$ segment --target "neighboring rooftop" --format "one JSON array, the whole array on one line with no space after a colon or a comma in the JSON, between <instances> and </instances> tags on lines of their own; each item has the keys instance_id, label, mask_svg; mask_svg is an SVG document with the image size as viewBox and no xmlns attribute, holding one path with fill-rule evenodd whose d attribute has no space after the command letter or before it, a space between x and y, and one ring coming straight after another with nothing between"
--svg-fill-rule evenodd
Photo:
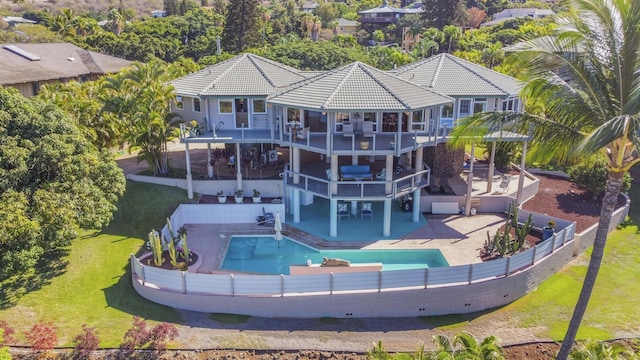
<instances>
[{"instance_id":1,"label":"neighboring rooftop","mask_svg":"<svg viewBox=\"0 0 640 360\"><path fill-rule=\"evenodd\" d=\"M10 16L6 16L2 18L4 19L3 20L7 22L9 25L14 26L17 24L36 24L36 22L32 20L26 19L22 17Z\"/></svg>"},{"instance_id":2,"label":"neighboring rooftop","mask_svg":"<svg viewBox=\"0 0 640 360\"><path fill-rule=\"evenodd\" d=\"M510 9L506 9L500 12L493 15L493 20L482 23L481 26L491 26L496 25L510 19L523 18L529 17L535 19L542 18L556 14L551 9L524 8L512 8Z\"/></svg>"},{"instance_id":3,"label":"neighboring rooftop","mask_svg":"<svg viewBox=\"0 0 640 360\"><path fill-rule=\"evenodd\" d=\"M440 54L388 71L403 79L437 92L451 96L502 96L517 95L524 84L516 79L462 59L449 54Z\"/></svg>"},{"instance_id":4,"label":"neighboring rooftop","mask_svg":"<svg viewBox=\"0 0 640 360\"><path fill-rule=\"evenodd\" d=\"M0 84L4 85L25 83L37 81L76 78L86 75L100 75L118 72L123 68L129 66L131 62L123 59L86 50L69 43L26 44L3 44L0 49Z\"/></svg>"},{"instance_id":5,"label":"neighboring rooftop","mask_svg":"<svg viewBox=\"0 0 640 360\"><path fill-rule=\"evenodd\" d=\"M304 73L296 69L250 53L246 53L220 63L209 66L199 71L175 80L171 81L178 95L193 96L203 95L218 96L232 95L237 96L265 96L292 83L307 78Z\"/></svg>"},{"instance_id":6,"label":"neighboring rooftop","mask_svg":"<svg viewBox=\"0 0 640 360\"><path fill-rule=\"evenodd\" d=\"M296 83L268 97L271 102L284 105L336 111L343 110L368 110L373 111L380 110L401 111L451 103L452 99L429 90L380 70L359 62L355 62L344 66Z\"/></svg>"}]
</instances>

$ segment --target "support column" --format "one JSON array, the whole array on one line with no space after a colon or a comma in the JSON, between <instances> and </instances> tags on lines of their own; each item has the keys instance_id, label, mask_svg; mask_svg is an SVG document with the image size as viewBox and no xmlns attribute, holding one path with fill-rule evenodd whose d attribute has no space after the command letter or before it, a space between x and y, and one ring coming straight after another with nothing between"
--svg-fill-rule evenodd
<instances>
[{"instance_id":1,"label":"support column","mask_svg":"<svg viewBox=\"0 0 640 360\"><path fill-rule=\"evenodd\" d=\"M413 192L413 203L412 220L415 224L416 223L420 221L420 217L421 211L420 212L421 205L420 207L421 201L421 192L420 187Z\"/></svg>"},{"instance_id":2,"label":"support column","mask_svg":"<svg viewBox=\"0 0 640 360\"><path fill-rule=\"evenodd\" d=\"M391 199L385 199L384 201L383 230L383 236L388 237L390 236L391 222Z\"/></svg>"},{"instance_id":3,"label":"support column","mask_svg":"<svg viewBox=\"0 0 640 360\"><path fill-rule=\"evenodd\" d=\"M188 197L189 199L193 199L193 190L192 177L190 159L190 155L189 144L185 142L185 149L186 165L186 169L187 175L186 173L187 191Z\"/></svg>"},{"instance_id":4,"label":"support column","mask_svg":"<svg viewBox=\"0 0 640 360\"><path fill-rule=\"evenodd\" d=\"M393 155L386 155L385 168L385 176L386 174L385 181L386 181L385 188L385 192L386 194L390 194L392 192L392 188L393 172L394 171L393 166Z\"/></svg>"},{"instance_id":5,"label":"support column","mask_svg":"<svg viewBox=\"0 0 640 360\"><path fill-rule=\"evenodd\" d=\"M419 147L416 151L415 162L415 171L416 173L421 171L425 169L423 165L424 163L423 159L424 153L424 149L423 147ZM419 179L420 183L421 183L423 179L423 175L420 175Z\"/></svg>"},{"instance_id":6,"label":"support column","mask_svg":"<svg viewBox=\"0 0 640 360\"><path fill-rule=\"evenodd\" d=\"M294 173L293 178L293 183L295 184L299 184L300 182L300 174L299 176L300 170L300 149L298 148L293 148L291 149L293 154L292 159L292 169Z\"/></svg>"},{"instance_id":7,"label":"support column","mask_svg":"<svg viewBox=\"0 0 640 360\"><path fill-rule=\"evenodd\" d=\"M207 143L207 171L208 177L209 179L213 179L214 175L214 171L213 166L211 163L211 143Z\"/></svg>"},{"instance_id":8,"label":"support column","mask_svg":"<svg viewBox=\"0 0 640 360\"><path fill-rule=\"evenodd\" d=\"M516 201L516 206L519 207L521 206L523 199L522 200L523 193L523 189L525 173L526 155L527 153L528 141L524 141L523 148L520 169L520 174L518 184L517 194Z\"/></svg>"},{"instance_id":9,"label":"support column","mask_svg":"<svg viewBox=\"0 0 640 360\"><path fill-rule=\"evenodd\" d=\"M471 211L470 206L471 208L471 203L473 179L473 170L475 159L474 150L475 152L475 140L472 144L470 158L470 163L469 172L467 180L467 192L465 202L465 209L464 215L469 217Z\"/></svg>"},{"instance_id":10,"label":"support column","mask_svg":"<svg viewBox=\"0 0 640 360\"><path fill-rule=\"evenodd\" d=\"M237 183L236 186L237 190L242 190L242 163L241 165L242 159L240 145L240 143L236 143L235 166L236 164L236 179Z\"/></svg>"},{"instance_id":11,"label":"support column","mask_svg":"<svg viewBox=\"0 0 640 360\"><path fill-rule=\"evenodd\" d=\"M352 200L351 203L351 213L352 215L357 217L357 207L358 201Z\"/></svg>"},{"instance_id":12,"label":"support column","mask_svg":"<svg viewBox=\"0 0 640 360\"><path fill-rule=\"evenodd\" d=\"M331 155L330 158L331 165L330 169L331 173L331 181L334 182L338 180L338 155ZM338 190L338 184L335 183L331 185L331 192L333 195L337 194Z\"/></svg>"},{"instance_id":13,"label":"support column","mask_svg":"<svg viewBox=\"0 0 640 360\"><path fill-rule=\"evenodd\" d=\"M292 208L293 210L293 222L296 223L300 223L300 195L301 191L298 189L293 188L293 204Z\"/></svg>"},{"instance_id":14,"label":"support column","mask_svg":"<svg viewBox=\"0 0 640 360\"><path fill-rule=\"evenodd\" d=\"M496 143L495 140L492 144L492 146L489 165L487 179L487 187L486 191L488 195L492 193L492 185L494 173L495 165L495 159Z\"/></svg>"},{"instance_id":15,"label":"support column","mask_svg":"<svg viewBox=\"0 0 640 360\"><path fill-rule=\"evenodd\" d=\"M330 237L336 237L337 235L337 200L335 199L331 199L330 202L330 229L329 233Z\"/></svg>"}]
</instances>

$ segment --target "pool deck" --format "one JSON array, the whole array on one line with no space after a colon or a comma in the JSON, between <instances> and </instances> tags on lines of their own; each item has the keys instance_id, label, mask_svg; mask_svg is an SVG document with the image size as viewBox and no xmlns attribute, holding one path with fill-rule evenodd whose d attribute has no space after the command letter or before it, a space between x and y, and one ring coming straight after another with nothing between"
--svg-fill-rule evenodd
<instances>
[{"instance_id":1,"label":"pool deck","mask_svg":"<svg viewBox=\"0 0 640 360\"><path fill-rule=\"evenodd\" d=\"M288 224L283 224L283 235L318 249L436 249L440 250L450 266L481 262L479 255L481 249L487 237L487 230L492 235L504 222L504 217L497 215L490 215L484 214L470 217L459 215L427 215L427 224L416 230L398 239L389 239L374 241L327 241ZM220 224L194 225L186 224L190 248L202 256L202 262L197 273L230 273L227 271L219 270L231 237L235 235L273 235L274 231L271 227L252 224Z\"/></svg>"}]
</instances>

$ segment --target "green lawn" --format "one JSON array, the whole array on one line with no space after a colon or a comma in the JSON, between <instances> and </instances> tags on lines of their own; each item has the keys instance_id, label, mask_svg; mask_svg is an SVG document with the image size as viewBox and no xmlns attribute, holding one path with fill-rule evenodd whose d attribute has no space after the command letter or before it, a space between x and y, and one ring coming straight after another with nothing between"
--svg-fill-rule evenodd
<instances>
[{"instance_id":1,"label":"green lawn","mask_svg":"<svg viewBox=\"0 0 640 360\"><path fill-rule=\"evenodd\" d=\"M83 322L96 327L104 347L118 346L134 315L154 321L181 322L177 311L147 301L138 296L132 288L128 255L140 251L150 230L160 228L179 203L188 201L185 191L180 189L129 182L112 224L101 232L85 232L75 242L61 262L51 262L39 272L5 282L0 289L0 318L9 322L19 336L38 320L51 321L57 326L61 344L70 344L72 338L79 333ZM638 223L640 219L640 207L632 202L631 218L633 223L613 233L610 237L603 266L579 337L604 339L614 337L621 333L638 333L640 329L640 318L635 316L639 304L640 282L636 281L640 276L640 253L636 251L638 240ZM495 314L513 319L513 326L541 328L540 336L561 340L580 289L588 258L585 254L541 285L538 290L511 304L496 310L475 314L423 318L423 321L442 329L464 330L468 321L478 317L489 318ZM640 190L632 188L632 198L640 199Z\"/></svg>"},{"instance_id":2,"label":"green lawn","mask_svg":"<svg viewBox=\"0 0 640 360\"><path fill-rule=\"evenodd\" d=\"M129 254L139 252L145 241L146 235L151 229L162 227L165 217L170 215L178 204L187 200L185 191L171 187L155 186L129 182L126 193L119 203L119 208L110 226L100 232L85 232L73 244L66 259L67 266L59 271L60 275L28 289L22 288L38 278L40 274L35 274L3 285L0 294L4 299L4 305L0 313L0 318L9 322L19 336L34 323L41 320L53 322L58 329L57 333L61 344L69 344L74 336L79 333L83 323L96 327L103 346L119 346L125 332L131 325L133 314L150 320L180 322L180 317L173 309L155 304L140 297L132 288L129 263ZM17 300L9 294L8 289L26 294Z\"/></svg>"}]
</instances>

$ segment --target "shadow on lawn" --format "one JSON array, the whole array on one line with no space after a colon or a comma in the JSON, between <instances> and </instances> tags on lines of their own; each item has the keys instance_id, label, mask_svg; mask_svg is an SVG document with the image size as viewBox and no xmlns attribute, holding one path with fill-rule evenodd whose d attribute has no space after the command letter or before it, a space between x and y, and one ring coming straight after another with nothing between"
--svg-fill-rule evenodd
<instances>
[{"instance_id":1,"label":"shadow on lawn","mask_svg":"<svg viewBox=\"0 0 640 360\"><path fill-rule=\"evenodd\" d=\"M30 292L38 290L51 283L52 279L63 274L66 270L68 263L66 259L69 252L67 249L60 249L46 253L33 270L23 274L17 275L4 281L0 289L0 309L6 309L14 306L21 297Z\"/></svg>"}]
</instances>

